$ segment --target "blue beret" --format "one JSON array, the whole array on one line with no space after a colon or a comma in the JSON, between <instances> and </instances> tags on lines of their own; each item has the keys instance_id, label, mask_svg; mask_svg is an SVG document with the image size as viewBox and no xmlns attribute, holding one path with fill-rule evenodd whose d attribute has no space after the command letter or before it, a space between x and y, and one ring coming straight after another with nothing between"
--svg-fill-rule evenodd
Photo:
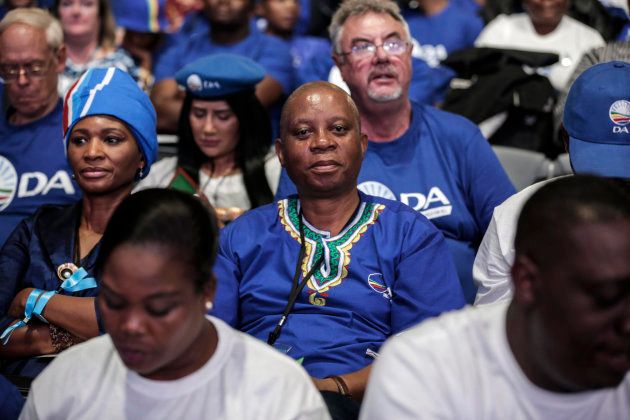
<instances>
[{"instance_id":1,"label":"blue beret","mask_svg":"<svg viewBox=\"0 0 630 420\"><path fill-rule=\"evenodd\" d=\"M151 166L157 158L158 146L156 128L156 113L148 96L138 86L131 76L122 70L114 67L89 69L70 89L65 96L63 115L63 124L64 140L67 145L67 138L78 121L86 117L96 115L106 115L114 117L124 122L129 128L132 133L145 160L145 165L143 171L143 177L148 174Z\"/></svg>"},{"instance_id":2,"label":"blue beret","mask_svg":"<svg viewBox=\"0 0 630 420\"><path fill-rule=\"evenodd\" d=\"M204 98L212 98L254 89L256 84L264 78L266 72L259 64L243 56L224 53L202 57L187 65L176 73L175 78L177 82L195 97Z\"/></svg>"}]
</instances>

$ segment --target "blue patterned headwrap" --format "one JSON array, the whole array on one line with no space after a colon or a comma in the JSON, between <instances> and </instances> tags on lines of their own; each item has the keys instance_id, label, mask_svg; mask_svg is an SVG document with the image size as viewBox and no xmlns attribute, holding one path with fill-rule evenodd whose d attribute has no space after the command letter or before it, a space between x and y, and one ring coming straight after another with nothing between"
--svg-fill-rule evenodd
<instances>
[{"instance_id":1,"label":"blue patterned headwrap","mask_svg":"<svg viewBox=\"0 0 630 420\"><path fill-rule=\"evenodd\" d=\"M88 116L103 115L115 117L125 123L132 133L145 160L142 177L148 174L151 166L157 158L158 144L156 130L156 113L150 99L138 86L131 76L117 67L89 69L70 89L65 97L63 113L63 121L64 141L67 147L67 139L75 124L80 120Z\"/></svg>"}]
</instances>

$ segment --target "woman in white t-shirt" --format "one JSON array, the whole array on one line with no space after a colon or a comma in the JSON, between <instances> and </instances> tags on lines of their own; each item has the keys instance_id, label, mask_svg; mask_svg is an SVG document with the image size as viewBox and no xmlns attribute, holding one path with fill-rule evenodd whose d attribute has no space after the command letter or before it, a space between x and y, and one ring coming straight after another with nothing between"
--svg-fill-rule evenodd
<instances>
[{"instance_id":1,"label":"woman in white t-shirt","mask_svg":"<svg viewBox=\"0 0 630 420\"><path fill-rule=\"evenodd\" d=\"M278 183L281 167L275 153L271 152L271 124L266 110L255 95L255 87L265 76L265 70L250 59L232 54L213 54L199 59L186 66L175 75L178 84L186 89L186 93L179 119L177 156L163 159L154 166L150 175L138 185L137 190L153 187L168 187L202 195L214 206L221 221L229 222L247 210L271 202Z\"/></svg>"},{"instance_id":2,"label":"woman in white t-shirt","mask_svg":"<svg viewBox=\"0 0 630 420\"><path fill-rule=\"evenodd\" d=\"M215 287L212 267L216 254L218 236L216 218L198 199L189 194L167 189L150 189L130 196L117 208L109 223L103 238L97 266L102 274L98 304L107 334L73 347L61 354L34 382L21 418L57 418L170 419L175 418L252 419L329 419L323 401L306 373L297 363L266 344L232 329L220 320L205 315L211 306Z\"/></svg>"}]
</instances>

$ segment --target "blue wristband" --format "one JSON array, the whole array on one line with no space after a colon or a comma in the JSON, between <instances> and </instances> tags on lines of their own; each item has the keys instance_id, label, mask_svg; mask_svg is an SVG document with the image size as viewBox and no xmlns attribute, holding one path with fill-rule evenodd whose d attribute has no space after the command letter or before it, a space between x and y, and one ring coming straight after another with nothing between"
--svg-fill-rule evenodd
<instances>
[{"instance_id":1,"label":"blue wristband","mask_svg":"<svg viewBox=\"0 0 630 420\"><path fill-rule=\"evenodd\" d=\"M25 307L25 318L10 326L0 335L0 340L4 346L7 344L14 330L26 326L33 315L43 322L49 323L42 315L44 309L51 297L55 295L58 291L46 291L39 289L34 289L29 295ZM92 277L88 277L87 271L83 268L79 268L75 273L67 279L60 285L59 289L69 292L75 292L93 288L97 286L96 280Z\"/></svg>"},{"instance_id":2,"label":"blue wristband","mask_svg":"<svg viewBox=\"0 0 630 420\"><path fill-rule=\"evenodd\" d=\"M6 345L8 342L14 330L23 327L27 325L27 320L26 319L22 320L21 320L5 329L0 338L2 345Z\"/></svg>"},{"instance_id":3,"label":"blue wristband","mask_svg":"<svg viewBox=\"0 0 630 420\"><path fill-rule=\"evenodd\" d=\"M25 322L28 322L30 319L37 302L40 297L45 291L40 289L34 289L29 295L27 299L24 312L25 316Z\"/></svg>"},{"instance_id":4,"label":"blue wristband","mask_svg":"<svg viewBox=\"0 0 630 420\"><path fill-rule=\"evenodd\" d=\"M48 321L43 317L42 313L49 300L53 296L58 292L54 291L48 291L41 294L38 299L33 310L32 314L42 321L48 324Z\"/></svg>"},{"instance_id":5,"label":"blue wristband","mask_svg":"<svg viewBox=\"0 0 630 420\"><path fill-rule=\"evenodd\" d=\"M1 336L0 334L0 339L3 345L7 344L14 330L19 329L17 328L25 327L30 320L36 305L41 296L46 292L40 289L34 289L29 295L27 299L24 312L25 318L14 324L5 329Z\"/></svg>"}]
</instances>

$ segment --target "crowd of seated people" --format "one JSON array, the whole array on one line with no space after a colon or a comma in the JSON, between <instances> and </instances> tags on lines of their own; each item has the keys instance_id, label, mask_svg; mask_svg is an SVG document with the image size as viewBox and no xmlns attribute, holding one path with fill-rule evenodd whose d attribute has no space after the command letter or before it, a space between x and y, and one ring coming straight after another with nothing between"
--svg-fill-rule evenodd
<instances>
[{"instance_id":1,"label":"crowd of seated people","mask_svg":"<svg viewBox=\"0 0 630 420\"><path fill-rule=\"evenodd\" d=\"M502 14L484 23L484 1L462 0L196 0L6 0L0 9L0 323L0 418L213 418L226 419L545 418L630 419L630 68L626 27L613 35L568 16L568 0L522 0L521 13ZM576 175L542 181L518 193L479 127L464 117L439 109L451 86L471 86L442 63L451 53L478 47L557 53L557 63L523 71L548 78L557 96L554 127ZM175 152L160 153L159 134L175 136Z\"/></svg>"}]
</instances>

